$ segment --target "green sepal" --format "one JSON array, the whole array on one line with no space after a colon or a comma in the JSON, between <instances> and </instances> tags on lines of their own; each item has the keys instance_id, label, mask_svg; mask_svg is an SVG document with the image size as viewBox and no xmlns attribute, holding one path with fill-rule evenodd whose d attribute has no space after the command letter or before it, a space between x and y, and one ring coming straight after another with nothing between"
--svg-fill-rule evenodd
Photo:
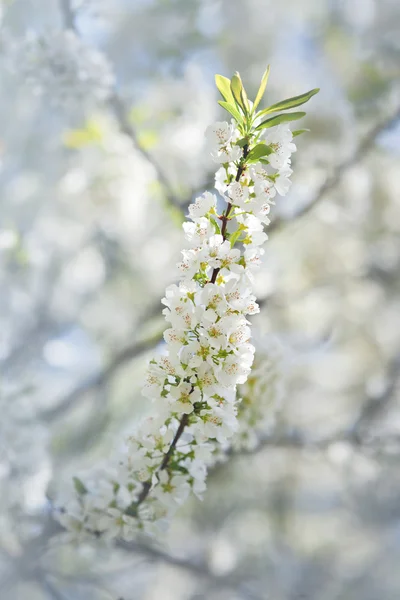
<instances>
[{"instance_id":1,"label":"green sepal","mask_svg":"<svg viewBox=\"0 0 400 600\"><path fill-rule=\"evenodd\" d=\"M292 121L297 120L305 116L307 114L304 112L292 112L294 113L281 114L270 118L264 121L256 127L256 130L260 130L265 128L269 128L283 123Z\"/></svg>"}]
</instances>

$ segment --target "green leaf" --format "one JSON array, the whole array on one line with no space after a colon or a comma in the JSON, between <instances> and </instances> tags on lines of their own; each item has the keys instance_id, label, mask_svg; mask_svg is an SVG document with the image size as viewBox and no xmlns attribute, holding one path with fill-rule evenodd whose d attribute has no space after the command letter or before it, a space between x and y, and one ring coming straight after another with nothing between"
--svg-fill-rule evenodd
<instances>
[{"instance_id":1,"label":"green leaf","mask_svg":"<svg viewBox=\"0 0 400 600\"><path fill-rule=\"evenodd\" d=\"M316 88L306 93L284 100L273 105L263 110L258 113L257 117L263 116L270 113L277 112L283 110L287 110L301 105L307 102L313 96L319 92L319 88Z\"/></svg>"},{"instance_id":2,"label":"green leaf","mask_svg":"<svg viewBox=\"0 0 400 600\"><path fill-rule=\"evenodd\" d=\"M257 144L249 153L246 160L250 161L257 160L264 156L271 154L272 150L269 146L264 143Z\"/></svg>"},{"instance_id":3,"label":"green leaf","mask_svg":"<svg viewBox=\"0 0 400 600\"><path fill-rule=\"evenodd\" d=\"M240 138L236 143L236 145L243 148L243 147L249 143L249 139L247 138Z\"/></svg>"},{"instance_id":4,"label":"green leaf","mask_svg":"<svg viewBox=\"0 0 400 600\"><path fill-rule=\"evenodd\" d=\"M216 220L212 219L210 219L211 223L214 228L216 234L221 234L221 230L219 225Z\"/></svg>"},{"instance_id":5,"label":"green leaf","mask_svg":"<svg viewBox=\"0 0 400 600\"><path fill-rule=\"evenodd\" d=\"M250 111L250 106L246 91L245 90L243 86L241 92L241 97L243 105L245 106L245 111L247 115Z\"/></svg>"},{"instance_id":6,"label":"green leaf","mask_svg":"<svg viewBox=\"0 0 400 600\"><path fill-rule=\"evenodd\" d=\"M254 102L253 111L255 111L264 94L267 84L269 76L270 70L270 65L268 65L268 66L262 77L260 85Z\"/></svg>"},{"instance_id":7,"label":"green leaf","mask_svg":"<svg viewBox=\"0 0 400 600\"><path fill-rule=\"evenodd\" d=\"M76 492L80 495L84 495L86 494L88 490L87 489L82 482L78 477L73 477L73 481Z\"/></svg>"},{"instance_id":8,"label":"green leaf","mask_svg":"<svg viewBox=\"0 0 400 600\"><path fill-rule=\"evenodd\" d=\"M304 112L292 112L294 113L281 114L270 118L264 121L256 127L256 130L273 127L282 123L297 120L305 116L307 114Z\"/></svg>"},{"instance_id":9,"label":"green leaf","mask_svg":"<svg viewBox=\"0 0 400 600\"><path fill-rule=\"evenodd\" d=\"M243 120L243 119L236 107L227 102L222 101L218 101L218 103L221 106L231 114L238 123L242 124Z\"/></svg>"},{"instance_id":10,"label":"green leaf","mask_svg":"<svg viewBox=\"0 0 400 600\"><path fill-rule=\"evenodd\" d=\"M246 115L249 107L248 103L247 96L244 90L243 85L239 73L236 72L231 80L230 88L234 98L237 103Z\"/></svg>"},{"instance_id":11,"label":"green leaf","mask_svg":"<svg viewBox=\"0 0 400 600\"><path fill-rule=\"evenodd\" d=\"M215 82L218 89L224 99L229 103L234 105L234 98L231 91L231 83L229 79L221 75L216 74L215 77Z\"/></svg>"},{"instance_id":12,"label":"green leaf","mask_svg":"<svg viewBox=\"0 0 400 600\"><path fill-rule=\"evenodd\" d=\"M300 129L298 130L294 130L292 133L293 137L295 137L302 134L303 133L308 132L311 130L309 129Z\"/></svg>"},{"instance_id":13,"label":"green leaf","mask_svg":"<svg viewBox=\"0 0 400 600\"><path fill-rule=\"evenodd\" d=\"M239 227L236 231L231 234L229 239L231 247L233 247L241 235L243 230Z\"/></svg>"}]
</instances>

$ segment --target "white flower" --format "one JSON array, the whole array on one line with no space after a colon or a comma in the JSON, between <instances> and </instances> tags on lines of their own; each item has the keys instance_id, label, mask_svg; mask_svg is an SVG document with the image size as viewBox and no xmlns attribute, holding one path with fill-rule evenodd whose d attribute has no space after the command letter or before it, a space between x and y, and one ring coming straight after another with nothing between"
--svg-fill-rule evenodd
<instances>
[{"instance_id":1,"label":"white flower","mask_svg":"<svg viewBox=\"0 0 400 600\"><path fill-rule=\"evenodd\" d=\"M226 194L228 198L227 202L228 201L242 208L245 208L245 203L249 197L249 190L247 186L243 185L239 182L234 182L228 186Z\"/></svg>"},{"instance_id":2,"label":"white flower","mask_svg":"<svg viewBox=\"0 0 400 600\"><path fill-rule=\"evenodd\" d=\"M251 177L254 183L254 191L257 197L265 201L270 201L276 194L274 184L266 170L260 166L250 168Z\"/></svg>"},{"instance_id":3,"label":"white flower","mask_svg":"<svg viewBox=\"0 0 400 600\"><path fill-rule=\"evenodd\" d=\"M238 222L242 224L243 230L246 234L246 236L242 243L248 248L251 248L262 245L268 238L267 234L263 232L263 227L261 222L258 218L251 214L245 216L241 215L237 217Z\"/></svg>"},{"instance_id":4,"label":"white flower","mask_svg":"<svg viewBox=\"0 0 400 600\"><path fill-rule=\"evenodd\" d=\"M227 330L228 323L226 321L227 317L225 317L216 322L208 324L203 323L203 328L202 332L207 343L214 349L226 348L228 342L227 337L228 328Z\"/></svg>"},{"instance_id":5,"label":"white flower","mask_svg":"<svg viewBox=\"0 0 400 600\"><path fill-rule=\"evenodd\" d=\"M175 508L186 500L190 490L187 480L183 475L174 475L171 478L166 470L161 470L158 475L159 483L155 488L153 496L168 507Z\"/></svg>"},{"instance_id":6,"label":"white flower","mask_svg":"<svg viewBox=\"0 0 400 600\"><path fill-rule=\"evenodd\" d=\"M243 154L243 150L239 146L235 145L231 147L229 146L222 147L215 151L211 153L211 155L214 161L221 164L226 164L231 162L235 162L239 161Z\"/></svg>"},{"instance_id":7,"label":"white flower","mask_svg":"<svg viewBox=\"0 0 400 600\"><path fill-rule=\"evenodd\" d=\"M230 241L224 240L222 235L218 234L213 236L209 239L208 246L206 249L206 259L209 265L214 268L230 268L240 259L240 251L236 249L231 248Z\"/></svg>"},{"instance_id":8,"label":"white flower","mask_svg":"<svg viewBox=\"0 0 400 600\"><path fill-rule=\"evenodd\" d=\"M205 134L208 141L209 141L213 148L216 146L224 146L231 140L234 128L233 128L232 124L228 124L227 122L217 122L207 127Z\"/></svg>"},{"instance_id":9,"label":"white flower","mask_svg":"<svg viewBox=\"0 0 400 600\"><path fill-rule=\"evenodd\" d=\"M126 541L132 541L137 534L138 530L138 520L125 514L120 510L116 508L108 508L108 510L98 518L96 525L98 531L103 532L105 537L111 539L116 538L120 538Z\"/></svg>"},{"instance_id":10,"label":"white flower","mask_svg":"<svg viewBox=\"0 0 400 600\"><path fill-rule=\"evenodd\" d=\"M228 304L225 295L224 290L221 288L222 287L212 283L207 283L201 291L200 302L205 305L208 310L213 310L217 315L222 316L226 312Z\"/></svg>"},{"instance_id":11,"label":"white flower","mask_svg":"<svg viewBox=\"0 0 400 600\"><path fill-rule=\"evenodd\" d=\"M275 184L276 189L281 196L285 196L289 190L291 185L290 177L292 173L292 169L288 166L286 168L282 169L279 173L277 178Z\"/></svg>"},{"instance_id":12,"label":"white flower","mask_svg":"<svg viewBox=\"0 0 400 600\"><path fill-rule=\"evenodd\" d=\"M270 212L272 202L267 200L267 201L262 200L254 202L253 211L254 216L260 220L263 223L267 225L271 222L268 216Z\"/></svg>"},{"instance_id":13,"label":"white flower","mask_svg":"<svg viewBox=\"0 0 400 600\"><path fill-rule=\"evenodd\" d=\"M207 472L206 464L203 457L190 461L187 467L190 475L193 479L192 485L192 489L195 495L201 500L203 496L203 493L206 489L206 485L205 481Z\"/></svg>"},{"instance_id":14,"label":"white flower","mask_svg":"<svg viewBox=\"0 0 400 600\"><path fill-rule=\"evenodd\" d=\"M205 192L202 196L196 198L193 204L189 205L189 217L196 219L205 216L211 209L215 208L216 204L216 199L215 195L209 192Z\"/></svg>"},{"instance_id":15,"label":"white flower","mask_svg":"<svg viewBox=\"0 0 400 600\"><path fill-rule=\"evenodd\" d=\"M200 265L202 261L202 254L199 247L187 250L182 250L181 252L183 257L181 262L177 264L178 268L184 278L191 279L199 269Z\"/></svg>"},{"instance_id":16,"label":"white flower","mask_svg":"<svg viewBox=\"0 0 400 600\"><path fill-rule=\"evenodd\" d=\"M181 329L173 328L169 328L164 331L163 336L165 341L169 346L170 351L178 353L178 352L186 342L187 338L187 332Z\"/></svg>"},{"instance_id":17,"label":"white flower","mask_svg":"<svg viewBox=\"0 0 400 600\"><path fill-rule=\"evenodd\" d=\"M185 234L185 238L193 247L201 246L203 242L213 234L214 230L210 220L204 217L200 217L199 219L195 219L194 222L187 222L183 223L183 227Z\"/></svg>"},{"instance_id":18,"label":"white flower","mask_svg":"<svg viewBox=\"0 0 400 600\"><path fill-rule=\"evenodd\" d=\"M214 407L212 410L202 410L200 413L200 418L194 427L197 431L200 440L206 440L215 438L218 442L223 443L232 436L237 427L237 421L234 413L231 413L224 408Z\"/></svg>"},{"instance_id":19,"label":"white flower","mask_svg":"<svg viewBox=\"0 0 400 600\"><path fill-rule=\"evenodd\" d=\"M209 362L210 366L212 363L212 350L206 338L203 336L198 340L193 340L182 349L181 359L191 368L197 371L199 366L205 361Z\"/></svg>"},{"instance_id":20,"label":"white flower","mask_svg":"<svg viewBox=\"0 0 400 600\"><path fill-rule=\"evenodd\" d=\"M206 131L206 136L211 146L211 156L215 162L225 164L232 162L238 161L241 157L243 153L242 149L234 144L234 143L237 138L236 130L233 121L230 125L226 122L218 122L213 125L209 126Z\"/></svg>"},{"instance_id":21,"label":"white flower","mask_svg":"<svg viewBox=\"0 0 400 600\"><path fill-rule=\"evenodd\" d=\"M198 322L199 311L197 310L191 298L195 293L198 288L194 282L186 282L182 281L179 286L173 285L168 287L166 291L166 297L162 299L162 303L167 306L163 311L166 320L169 321L174 329L184 330L193 329Z\"/></svg>"},{"instance_id":22,"label":"white flower","mask_svg":"<svg viewBox=\"0 0 400 600\"><path fill-rule=\"evenodd\" d=\"M201 399L201 395L198 388L194 388L191 384L183 382L176 386L171 386L169 397L174 401L172 405L172 410L181 414L188 414L192 413L194 409L193 404L197 402Z\"/></svg>"},{"instance_id":23,"label":"white flower","mask_svg":"<svg viewBox=\"0 0 400 600\"><path fill-rule=\"evenodd\" d=\"M222 384L227 387L233 387L240 383L244 383L251 369L252 360L246 360L247 355L243 356L229 355L222 364L221 370L218 373L218 377Z\"/></svg>"},{"instance_id":24,"label":"white flower","mask_svg":"<svg viewBox=\"0 0 400 600\"><path fill-rule=\"evenodd\" d=\"M267 145L271 147L273 151L268 157L268 161L273 168L280 169L287 165L292 153L296 151L296 145L292 142L293 136L288 124L281 124L276 127L269 130L268 131L264 138Z\"/></svg>"},{"instance_id":25,"label":"white flower","mask_svg":"<svg viewBox=\"0 0 400 600\"><path fill-rule=\"evenodd\" d=\"M215 178L215 189L222 195L224 195L227 189L228 185L228 176L225 168L221 167L216 173Z\"/></svg>"}]
</instances>

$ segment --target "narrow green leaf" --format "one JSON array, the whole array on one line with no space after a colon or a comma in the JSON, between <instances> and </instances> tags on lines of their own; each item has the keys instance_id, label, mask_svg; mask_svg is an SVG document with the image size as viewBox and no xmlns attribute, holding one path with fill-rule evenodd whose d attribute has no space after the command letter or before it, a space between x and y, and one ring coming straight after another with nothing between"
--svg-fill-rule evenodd
<instances>
[{"instance_id":1,"label":"narrow green leaf","mask_svg":"<svg viewBox=\"0 0 400 600\"><path fill-rule=\"evenodd\" d=\"M230 104L234 104L234 98L231 91L231 84L230 80L226 77L217 74L215 77L215 81L217 88L224 99Z\"/></svg>"},{"instance_id":2,"label":"narrow green leaf","mask_svg":"<svg viewBox=\"0 0 400 600\"><path fill-rule=\"evenodd\" d=\"M270 70L270 65L268 65L268 66L262 77L260 85L254 102L253 111L255 111L264 94L267 84L269 76Z\"/></svg>"},{"instance_id":3,"label":"narrow green leaf","mask_svg":"<svg viewBox=\"0 0 400 600\"><path fill-rule=\"evenodd\" d=\"M218 101L218 103L221 106L231 114L238 123L242 124L243 120L243 119L236 107L227 102L222 101Z\"/></svg>"},{"instance_id":4,"label":"narrow green leaf","mask_svg":"<svg viewBox=\"0 0 400 600\"><path fill-rule=\"evenodd\" d=\"M292 133L293 137L295 137L302 134L303 133L308 132L311 130L309 129L300 129L298 130L294 130Z\"/></svg>"},{"instance_id":5,"label":"narrow green leaf","mask_svg":"<svg viewBox=\"0 0 400 600\"><path fill-rule=\"evenodd\" d=\"M231 234L229 239L231 247L233 247L241 235L242 233L242 229L239 227L236 231Z\"/></svg>"},{"instance_id":6,"label":"narrow green leaf","mask_svg":"<svg viewBox=\"0 0 400 600\"><path fill-rule=\"evenodd\" d=\"M216 234L221 234L221 230L219 225L216 220L212 219L210 219L211 223L214 228Z\"/></svg>"},{"instance_id":7,"label":"narrow green leaf","mask_svg":"<svg viewBox=\"0 0 400 600\"><path fill-rule=\"evenodd\" d=\"M264 143L261 143L257 145L248 153L247 160L257 160L264 156L271 154L272 150L269 146Z\"/></svg>"},{"instance_id":8,"label":"narrow green leaf","mask_svg":"<svg viewBox=\"0 0 400 600\"><path fill-rule=\"evenodd\" d=\"M256 130L264 129L265 128L269 128L280 124L281 123L297 120L305 116L307 114L304 112L292 112L294 113L281 114L270 118L264 121L256 127Z\"/></svg>"},{"instance_id":9,"label":"narrow green leaf","mask_svg":"<svg viewBox=\"0 0 400 600\"><path fill-rule=\"evenodd\" d=\"M282 110L287 110L301 105L305 103L310 100L310 98L319 92L319 88L316 88L306 93L284 100L273 105L259 112L257 116L260 117L274 112L278 112Z\"/></svg>"},{"instance_id":10,"label":"narrow green leaf","mask_svg":"<svg viewBox=\"0 0 400 600\"><path fill-rule=\"evenodd\" d=\"M242 82L239 73L235 73L231 80L230 88L234 98L237 103L246 115L247 111L247 108L243 98L243 93L242 95L243 87ZM247 95L246 98L247 100Z\"/></svg>"},{"instance_id":11,"label":"narrow green leaf","mask_svg":"<svg viewBox=\"0 0 400 600\"><path fill-rule=\"evenodd\" d=\"M246 91L245 91L244 87L242 87L241 92L241 98L242 102L245 107L247 115L250 111L250 106Z\"/></svg>"}]
</instances>

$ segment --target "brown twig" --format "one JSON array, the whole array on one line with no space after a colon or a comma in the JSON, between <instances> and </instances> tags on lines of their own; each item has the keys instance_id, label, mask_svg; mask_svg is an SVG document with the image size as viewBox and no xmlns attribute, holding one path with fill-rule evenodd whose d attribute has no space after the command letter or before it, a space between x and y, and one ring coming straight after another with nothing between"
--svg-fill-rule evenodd
<instances>
[{"instance_id":1,"label":"brown twig","mask_svg":"<svg viewBox=\"0 0 400 600\"><path fill-rule=\"evenodd\" d=\"M232 204L233 203L229 202L225 211L221 218L222 222L221 232L224 242L226 239L226 231L228 222L228 218L230 213L232 209ZM248 154L249 150L247 144L243 149L243 158L241 163L238 169L235 179L236 182L239 182L241 176L244 170L245 166L245 160ZM218 274L221 269L217 268L213 272L209 283L215 283Z\"/></svg>"}]
</instances>

